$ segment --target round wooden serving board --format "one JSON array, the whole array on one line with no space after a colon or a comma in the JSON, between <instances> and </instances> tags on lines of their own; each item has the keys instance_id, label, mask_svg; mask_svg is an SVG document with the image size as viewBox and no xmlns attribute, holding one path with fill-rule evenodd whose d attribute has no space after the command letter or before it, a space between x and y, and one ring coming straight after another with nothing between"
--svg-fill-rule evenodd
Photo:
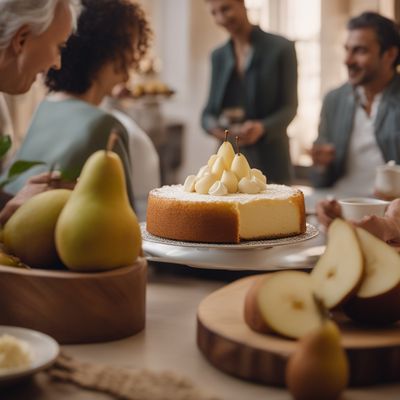
<instances>
[{"instance_id":1,"label":"round wooden serving board","mask_svg":"<svg viewBox=\"0 0 400 400\"><path fill-rule=\"evenodd\" d=\"M147 275L147 261L143 258L139 258L133 265L103 272L92 272L82 273L67 271L28 269L0 266L0 325L7 325L23 327L38 330L51 336L62 344L100 342L120 339L134 334L142 330L145 324L145 299Z\"/></svg>"},{"instance_id":2,"label":"round wooden serving board","mask_svg":"<svg viewBox=\"0 0 400 400\"><path fill-rule=\"evenodd\" d=\"M241 279L218 290L203 300L198 309L197 320L197 342L200 349L208 360L219 369L240 378L275 386L285 386L285 368L288 357L294 350L296 346L296 341L286 339L273 335L260 334L253 331L246 325L243 315L244 301L247 291L253 283L259 276ZM389 382L400 382L400 323L379 329L363 327L343 318L338 322L342 332L342 343L347 353L350 364L350 386L361 386Z\"/></svg>"}]
</instances>

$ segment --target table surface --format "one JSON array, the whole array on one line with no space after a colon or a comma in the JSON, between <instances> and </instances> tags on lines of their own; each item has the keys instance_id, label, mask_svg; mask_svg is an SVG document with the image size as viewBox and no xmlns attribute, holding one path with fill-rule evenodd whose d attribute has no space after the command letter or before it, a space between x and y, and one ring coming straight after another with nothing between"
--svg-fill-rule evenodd
<instances>
[{"instance_id":1,"label":"table surface","mask_svg":"<svg viewBox=\"0 0 400 400\"><path fill-rule=\"evenodd\" d=\"M204 357L198 349L196 343L196 313L199 303L209 294L245 274L237 272L192 269L188 267L163 263L149 265L149 276L147 290L146 328L143 332L123 340L99 344L62 346L63 351L81 361L97 362L113 366L143 369L144 368L154 371L171 371L188 378L211 394L227 400L288 400L292 398L285 389L268 387L234 378L214 368ZM87 391L69 384L50 382L45 374L39 373L31 381L24 381L12 387L4 388L0 387L0 400L10 400L110 400L110 396ZM340 400L400 400L400 384L351 389L347 390ZM304 243L301 247L321 244L325 238L321 234L319 238L310 240L308 244ZM288 247L289 253L294 250Z\"/></svg>"},{"instance_id":2,"label":"table surface","mask_svg":"<svg viewBox=\"0 0 400 400\"><path fill-rule=\"evenodd\" d=\"M226 284L226 280L235 279L234 274L217 276L218 279L205 279L206 272L202 271L193 274L186 268L159 263L156 268L150 266L147 296L147 326L143 332L123 340L101 344L62 346L65 352L82 361L99 362L114 366L136 368L146 368L156 371L168 370L187 377L201 387L223 399L240 400L257 400L261 399L278 400L290 400L290 395L286 390L264 386L240 380L225 374L211 366L196 347L196 311L198 305L204 297ZM72 385L49 382L44 374L38 374L32 381L20 383L14 387L0 390L0 399L3 399L2 393L7 393L6 400L64 400L68 399L85 400L95 400L112 399L108 395L85 391ZM364 388L350 389L346 391L343 400L400 399L400 385L386 385ZM177 269L182 269L181 273L176 273Z\"/></svg>"}]
</instances>

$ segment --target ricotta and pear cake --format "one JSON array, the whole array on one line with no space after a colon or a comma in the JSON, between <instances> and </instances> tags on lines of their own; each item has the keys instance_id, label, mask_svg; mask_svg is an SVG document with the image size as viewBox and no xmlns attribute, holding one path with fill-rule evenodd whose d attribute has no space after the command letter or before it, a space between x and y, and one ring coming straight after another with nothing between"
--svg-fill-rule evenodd
<instances>
[{"instance_id":1,"label":"ricotta and pear cake","mask_svg":"<svg viewBox=\"0 0 400 400\"><path fill-rule=\"evenodd\" d=\"M244 155L239 152L235 153L231 144L226 139L216 154L212 155L206 165L201 167L197 175L189 175L183 185L164 186L151 191L148 198L147 219L147 231L156 236L174 240L213 243L239 243L244 240L255 240L288 237L304 233L306 229L304 197L300 190L283 185L267 184L267 179L259 169L251 169Z\"/></svg>"}]
</instances>

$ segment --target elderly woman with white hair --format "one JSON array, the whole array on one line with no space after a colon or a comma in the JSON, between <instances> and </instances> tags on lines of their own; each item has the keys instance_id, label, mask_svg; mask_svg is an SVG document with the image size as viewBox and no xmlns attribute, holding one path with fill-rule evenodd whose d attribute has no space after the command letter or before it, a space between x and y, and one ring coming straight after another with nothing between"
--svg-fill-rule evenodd
<instances>
[{"instance_id":1,"label":"elderly woman with white hair","mask_svg":"<svg viewBox=\"0 0 400 400\"><path fill-rule=\"evenodd\" d=\"M18 94L28 91L39 73L46 73L51 68L60 69L60 52L71 32L75 17L75 0L0 0L0 91L12 94Z\"/></svg>"},{"instance_id":2,"label":"elderly woman with white hair","mask_svg":"<svg viewBox=\"0 0 400 400\"><path fill-rule=\"evenodd\" d=\"M77 11L79 6L76 0L0 0L0 92L12 94L20 94L28 91L39 73L46 73L51 68L56 69L60 68L60 52L71 33L73 27L75 23ZM52 185L55 181L47 172L30 179L22 189L5 205L0 213L0 223L4 223L21 204L34 195L53 187ZM3 205L9 198L4 193L0 193L0 204Z\"/></svg>"}]
</instances>

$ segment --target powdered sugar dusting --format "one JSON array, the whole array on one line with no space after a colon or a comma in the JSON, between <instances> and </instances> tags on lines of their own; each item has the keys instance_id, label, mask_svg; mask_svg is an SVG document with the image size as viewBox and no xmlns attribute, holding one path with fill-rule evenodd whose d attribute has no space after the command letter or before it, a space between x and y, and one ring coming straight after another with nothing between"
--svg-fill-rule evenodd
<instances>
[{"instance_id":1,"label":"powdered sugar dusting","mask_svg":"<svg viewBox=\"0 0 400 400\"><path fill-rule=\"evenodd\" d=\"M300 190L284 185L268 184L267 189L257 194L249 194L237 193L220 196L214 196L207 194L199 194L194 192L190 193L183 190L183 185L178 185L164 186L160 188L154 189L150 192L151 196L197 202L238 202L243 203L260 199L287 199L293 195L300 194Z\"/></svg>"}]
</instances>

